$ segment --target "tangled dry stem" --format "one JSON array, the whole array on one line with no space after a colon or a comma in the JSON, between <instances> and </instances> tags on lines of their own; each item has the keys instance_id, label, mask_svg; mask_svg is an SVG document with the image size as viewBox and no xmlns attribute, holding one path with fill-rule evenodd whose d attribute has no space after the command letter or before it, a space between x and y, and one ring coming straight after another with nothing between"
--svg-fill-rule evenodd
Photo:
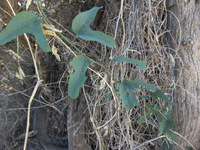
<instances>
[{"instance_id":1,"label":"tangled dry stem","mask_svg":"<svg viewBox=\"0 0 200 150\"><path fill-rule=\"evenodd\" d=\"M131 1L127 0L121 0L121 3L117 3L118 5L113 1L109 1L105 0L106 4L104 16L105 31L114 36L116 43L115 47L110 50L105 47L101 47L92 43L92 46L102 53L97 57L101 59L95 61L102 63L111 72L111 76L107 74L103 68L102 68L95 72L95 65L91 67L93 68L89 71L91 83L86 83L83 88L84 97L87 103L87 109L89 112L89 121L85 126L87 133L84 133L87 139L94 149L148 149L152 148L160 149L161 147L158 139L166 137L164 136L158 136L158 126L156 126L156 122L151 124L155 125L153 129L144 128L143 124L139 125L136 123L140 116L145 114L145 110L144 106L146 102L153 104L158 103L164 106L166 104L161 101L154 101L150 98L144 100L138 97L139 105L135 107L130 111L123 108L119 94L114 92L118 85L117 82L121 82L126 76L131 80L137 76L141 79L148 83L154 84L162 91L167 93L170 98L173 96L169 94L173 87L173 69L174 57L178 57L175 59L180 59L175 50L169 48L165 40L165 35L169 32L166 27L166 19L167 15L166 0L156 0L152 1L140 0ZM68 97L63 94L61 100L56 100L55 96L51 95L51 101L45 103L40 107L51 106L53 114L50 119L55 121L49 126L59 126L64 128L59 130L61 133L66 134L65 129L66 120L62 116L66 107L69 103L65 101ZM121 54L127 57L141 60L146 62L147 68L143 70L138 70L135 66L125 63L114 63L116 62L107 63L109 58L121 55ZM64 94L62 86L66 86L66 80L68 77L69 66L65 66L67 69L60 69L59 78L57 81L44 85L49 88L54 87L55 91L50 91L53 93L59 91ZM63 62L69 62L70 57L69 46L64 43L65 49L62 54ZM104 88L99 89L100 83L105 78L107 83ZM107 95L111 92L112 89L114 93L114 98L107 99ZM86 44L79 40L79 46L83 48ZM145 91L135 91L141 95L146 95ZM57 44L63 45L63 41L60 40ZM59 133L56 133L56 138L59 139ZM49 130L49 133L53 135L53 131ZM67 130L71 130L69 126Z\"/></svg>"},{"instance_id":2,"label":"tangled dry stem","mask_svg":"<svg viewBox=\"0 0 200 150\"><path fill-rule=\"evenodd\" d=\"M120 55L145 61L147 64L147 68L143 70L137 70L134 66L124 63L120 64L116 62L106 66L111 72L112 76L108 79L110 82L113 88L117 88L117 82L121 82L126 77L132 80L137 76L148 83L155 84L158 89L167 93L173 88L172 72L174 63L173 60L174 51L169 48L165 40L165 35L169 32L166 27L166 21L167 13L166 2L165 0L157 1L130 1L122 0L119 6L114 9L109 8L114 5L112 2L108 3L108 9L106 10L108 19L106 21L108 22L107 31L114 35L116 42L115 47L110 52L106 53L112 58ZM119 110L115 109L116 103L112 99L106 100L106 97L110 90L110 89L106 87L100 90L96 87L92 92L85 94L90 96L90 101L87 102L90 109L90 117L98 140L95 144L99 146L99 149L104 149L108 148L115 149L133 149L137 147L138 149L148 149L152 146L159 147L158 139L163 137L156 137L158 136L157 132L158 126L152 131L145 129L143 125L138 125L137 122L138 118L145 113L144 103L147 102L152 104L157 103L165 104L160 101L152 101L152 99L143 100L138 98L140 104L129 111L125 110L121 104ZM98 86L100 78L99 80L94 80L93 85ZM121 103L120 95L116 94L117 101ZM145 95L145 92L138 91L139 93ZM170 98L173 95L168 94ZM115 83L111 83L114 79ZM136 147L140 145L142 146Z\"/></svg>"}]
</instances>

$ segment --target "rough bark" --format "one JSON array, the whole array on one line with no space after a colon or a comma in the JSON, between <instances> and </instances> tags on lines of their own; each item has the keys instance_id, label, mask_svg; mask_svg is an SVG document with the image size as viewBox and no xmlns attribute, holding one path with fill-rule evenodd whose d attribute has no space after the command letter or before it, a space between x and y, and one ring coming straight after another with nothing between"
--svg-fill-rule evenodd
<instances>
[{"instance_id":1,"label":"rough bark","mask_svg":"<svg viewBox=\"0 0 200 150\"><path fill-rule=\"evenodd\" d=\"M169 7L176 3L176 5L172 10L168 12L168 29L170 30L170 34L168 38L168 42L175 52L176 64L174 75L176 79L176 87L174 91L173 97L173 101L177 104L174 108L174 118L176 122L179 129L178 132L185 137L189 141L193 144L196 149L200 149L200 102L199 104L200 96L200 82L199 84L200 76L200 21L200 4L199 0L171 0L167 2L167 7ZM183 146L189 146L189 143L182 138L179 139L179 144Z\"/></svg>"},{"instance_id":2,"label":"rough bark","mask_svg":"<svg viewBox=\"0 0 200 150\"><path fill-rule=\"evenodd\" d=\"M83 97L85 96L81 95L80 98L73 100L74 99L69 99L68 117L67 121L68 133L68 149L71 150L89 150L91 149L89 145L87 143L85 136L86 131L85 130L86 117L88 113L87 114L87 110L86 112L87 107L86 103Z\"/></svg>"}]
</instances>

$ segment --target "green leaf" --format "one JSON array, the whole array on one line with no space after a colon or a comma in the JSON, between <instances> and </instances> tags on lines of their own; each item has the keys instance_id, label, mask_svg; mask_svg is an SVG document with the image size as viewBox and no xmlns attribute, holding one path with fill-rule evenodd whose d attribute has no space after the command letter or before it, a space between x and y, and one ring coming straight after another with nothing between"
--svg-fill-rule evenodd
<instances>
[{"instance_id":1,"label":"green leaf","mask_svg":"<svg viewBox=\"0 0 200 150\"><path fill-rule=\"evenodd\" d=\"M175 124L173 119L169 119L167 120L163 119L160 125L159 130L160 132L164 134L168 131L171 131L168 129L176 129L177 128Z\"/></svg>"},{"instance_id":2,"label":"green leaf","mask_svg":"<svg viewBox=\"0 0 200 150\"><path fill-rule=\"evenodd\" d=\"M175 121L172 119L168 119L167 122L168 128L171 129L177 129L176 124L175 126Z\"/></svg>"},{"instance_id":3,"label":"green leaf","mask_svg":"<svg viewBox=\"0 0 200 150\"><path fill-rule=\"evenodd\" d=\"M157 104L154 105L154 110L157 111L161 110L160 106Z\"/></svg>"},{"instance_id":4,"label":"green leaf","mask_svg":"<svg viewBox=\"0 0 200 150\"><path fill-rule=\"evenodd\" d=\"M41 21L33 12L29 11L24 11L17 14L17 15L13 17L4 30L0 32L0 45L2 45L12 40L16 37L24 33L29 33L34 35L38 44L45 52L49 52L50 50L50 48L46 40L46 38L42 30L41 23Z\"/></svg>"},{"instance_id":5,"label":"green leaf","mask_svg":"<svg viewBox=\"0 0 200 150\"><path fill-rule=\"evenodd\" d=\"M112 58L112 61L119 62L123 62L135 64L138 69L145 69L146 67L146 63L140 60L129 58L125 57L121 55L117 57L116 56L113 60Z\"/></svg>"},{"instance_id":6,"label":"green leaf","mask_svg":"<svg viewBox=\"0 0 200 150\"><path fill-rule=\"evenodd\" d=\"M169 104L168 103L167 110L165 113L167 119L171 119L172 117L172 106Z\"/></svg>"},{"instance_id":7,"label":"green leaf","mask_svg":"<svg viewBox=\"0 0 200 150\"><path fill-rule=\"evenodd\" d=\"M148 109L152 109L153 107L154 106L146 102L145 105L146 108Z\"/></svg>"},{"instance_id":8,"label":"green leaf","mask_svg":"<svg viewBox=\"0 0 200 150\"><path fill-rule=\"evenodd\" d=\"M141 125L140 124L144 122L145 122L145 116L142 116L138 119L137 124Z\"/></svg>"},{"instance_id":9,"label":"green leaf","mask_svg":"<svg viewBox=\"0 0 200 150\"><path fill-rule=\"evenodd\" d=\"M188 150L193 150L193 148L188 146L186 146L185 149Z\"/></svg>"},{"instance_id":10,"label":"green leaf","mask_svg":"<svg viewBox=\"0 0 200 150\"><path fill-rule=\"evenodd\" d=\"M168 137L169 138L174 141L176 142L178 139L178 135L173 132L169 130L167 130L166 134Z\"/></svg>"},{"instance_id":11,"label":"green leaf","mask_svg":"<svg viewBox=\"0 0 200 150\"><path fill-rule=\"evenodd\" d=\"M156 111L157 120L160 122L163 122L161 121L166 119L165 118L159 111Z\"/></svg>"},{"instance_id":12,"label":"green leaf","mask_svg":"<svg viewBox=\"0 0 200 150\"><path fill-rule=\"evenodd\" d=\"M139 95L140 98L145 99L149 97L145 95Z\"/></svg>"},{"instance_id":13,"label":"green leaf","mask_svg":"<svg viewBox=\"0 0 200 150\"><path fill-rule=\"evenodd\" d=\"M158 97L164 100L170 104L172 105L176 105L168 99L168 96L167 96L161 92L161 91L157 89L153 94L152 92L152 98L157 98Z\"/></svg>"},{"instance_id":14,"label":"green leaf","mask_svg":"<svg viewBox=\"0 0 200 150\"><path fill-rule=\"evenodd\" d=\"M171 145L170 142L166 140L163 142L162 141L162 145L164 149L165 150L174 150L170 147L172 147L172 143Z\"/></svg>"},{"instance_id":15,"label":"green leaf","mask_svg":"<svg viewBox=\"0 0 200 150\"><path fill-rule=\"evenodd\" d=\"M149 116L155 114L156 111L151 109L149 109L146 114L146 116Z\"/></svg>"},{"instance_id":16,"label":"green leaf","mask_svg":"<svg viewBox=\"0 0 200 150\"><path fill-rule=\"evenodd\" d=\"M78 97L80 89L80 88L85 82L87 78L85 75L85 73L87 69L87 68L90 64L91 63L93 62L80 55L76 57L75 57L70 64L71 65L74 67L75 71L74 73L70 75L70 77L68 85L68 93L70 97L74 99Z\"/></svg>"},{"instance_id":17,"label":"green leaf","mask_svg":"<svg viewBox=\"0 0 200 150\"><path fill-rule=\"evenodd\" d=\"M142 81L141 81L137 76L134 80L130 81L125 78L121 84L119 86L119 92L122 99L122 103L125 108L130 110L131 109L133 108L136 103L136 105L138 104L135 94L133 93L134 89L142 89L147 90L153 92L155 92L156 88L154 85L146 83ZM148 88L141 88L140 85L143 86L144 86Z\"/></svg>"},{"instance_id":18,"label":"green leaf","mask_svg":"<svg viewBox=\"0 0 200 150\"><path fill-rule=\"evenodd\" d=\"M115 44L114 38L104 33L99 31L95 31L90 28L90 24L93 22L100 7L93 7L93 8L87 11L81 13L77 15L74 19L72 23L72 29L76 35L78 37L83 39L92 41L96 41L105 45L109 47L113 47Z\"/></svg>"},{"instance_id":19,"label":"green leaf","mask_svg":"<svg viewBox=\"0 0 200 150\"><path fill-rule=\"evenodd\" d=\"M168 128L167 123L168 122L164 119L163 119L159 127L159 131L164 134L165 134Z\"/></svg>"}]
</instances>

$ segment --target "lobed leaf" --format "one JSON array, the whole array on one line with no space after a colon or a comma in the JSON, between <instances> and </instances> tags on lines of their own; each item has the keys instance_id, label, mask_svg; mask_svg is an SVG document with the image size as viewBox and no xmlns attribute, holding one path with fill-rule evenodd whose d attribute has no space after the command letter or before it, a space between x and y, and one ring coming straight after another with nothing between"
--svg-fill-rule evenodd
<instances>
[{"instance_id":1,"label":"lobed leaf","mask_svg":"<svg viewBox=\"0 0 200 150\"><path fill-rule=\"evenodd\" d=\"M95 31L90 28L90 24L93 22L100 7L93 7L93 8L87 11L81 13L77 15L74 19L72 23L72 29L76 35L78 37L83 39L92 41L96 41L105 45L109 47L113 47L115 44L114 38L104 33L99 31Z\"/></svg>"},{"instance_id":2,"label":"lobed leaf","mask_svg":"<svg viewBox=\"0 0 200 150\"><path fill-rule=\"evenodd\" d=\"M121 84L119 86L119 92L122 99L122 103L125 108L130 110L131 109L136 105L138 104L138 102L134 93L133 94L134 89L142 89L147 90L153 92L155 92L156 88L155 85L150 84L146 83L138 78L137 76L134 80L130 81L125 78ZM140 85L143 86L148 87L146 88L141 88Z\"/></svg>"},{"instance_id":3,"label":"lobed leaf","mask_svg":"<svg viewBox=\"0 0 200 150\"><path fill-rule=\"evenodd\" d=\"M41 21L33 12L29 11L24 11L19 13L15 16L14 16L8 24L5 29L0 32L0 45L2 45L12 40L16 37L23 34L24 33L29 33L34 35L38 44L45 52L49 52L50 50L49 44L47 43L46 38L42 30L41 23Z\"/></svg>"},{"instance_id":4,"label":"lobed leaf","mask_svg":"<svg viewBox=\"0 0 200 150\"><path fill-rule=\"evenodd\" d=\"M112 61L119 62L123 62L135 64L138 69L145 69L146 67L146 63L140 60L129 58L125 57L121 55L117 57L116 56L113 60L112 58Z\"/></svg>"},{"instance_id":5,"label":"lobed leaf","mask_svg":"<svg viewBox=\"0 0 200 150\"><path fill-rule=\"evenodd\" d=\"M167 120L163 119L160 125L159 130L160 132L164 134L170 129L176 129L177 128L175 124L173 119L169 119Z\"/></svg>"},{"instance_id":6,"label":"lobed leaf","mask_svg":"<svg viewBox=\"0 0 200 150\"><path fill-rule=\"evenodd\" d=\"M87 68L90 64L91 63L93 62L87 59L83 56L79 55L80 56L75 57L70 64L71 65L72 65L75 70L75 72L74 73L70 75L70 77L68 85L68 93L70 97L74 99L78 97L80 89L80 88L85 82L87 78L85 75L85 73L87 69Z\"/></svg>"},{"instance_id":7,"label":"lobed leaf","mask_svg":"<svg viewBox=\"0 0 200 150\"><path fill-rule=\"evenodd\" d=\"M158 89L153 93L152 94L152 98L157 98L158 97L164 100L170 104L172 105L176 105L168 99L168 96L167 96L159 90Z\"/></svg>"}]
</instances>

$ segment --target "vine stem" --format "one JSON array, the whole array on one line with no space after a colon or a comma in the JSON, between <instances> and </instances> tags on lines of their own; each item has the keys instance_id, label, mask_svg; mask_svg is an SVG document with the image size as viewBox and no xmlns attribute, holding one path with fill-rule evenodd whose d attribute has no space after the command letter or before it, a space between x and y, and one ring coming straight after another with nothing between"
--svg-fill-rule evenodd
<instances>
[{"instance_id":1,"label":"vine stem","mask_svg":"<svg viewBox=\"0 0 200 150\"><path fill-rule=\"evenodd\" d=\"M101 64L92 59L85 55L82 51L66 38L63 34L59 33L57 34L61 37L56 36L57 39L63 43L61 44L64 44L70 51L74 56L77 56L77 54L70 49L68 45L63 42L62 39L72 46L76 50L82 55L89 60L101 67L110 75L111 79L111 85L113 81L112 79L112 75L108 69ZM120 107L120 105L116 98L115 93L112 86L106 81L105 82L106 84L109 88L110 89L113 96L114 102L115 100L115 105L116 111L114 115L108 122L109 122L114 118L117 116L117 112L119 111ZM48 19L41 6L39 2L39 0L37 0L37 6L39 11L43 17L46 22L51 25L53 24L48 20ZM104 79L98 72L89 67L87 68L99 76L100 78ZM99 129L105 126L107 124L105 124L99 127L97 128Z\"/></svg>"},{"instance_id":2,"label":"vine stem","mask_svg":"<svg viewBox=\"0 0 200 150\"><path fill-rule=\"evenodd\" d=\"M111 77L111 74L109 70L101 64L92 59L87 56L77 47L64 36L63 34L59 33L57 34L61 37L63 37L61 38L65 40L63 41L65 41L78 51L79 53L88 59L91 60L91 61L104 69L105 69L105 70ZM37 4L39 11L43 17L46 22L51 25L53 24L48 20L48 19L41 6L39 2L39 0L37 0ZM72 53L76 56L74 52Z\"/></svg>"},{"instance_id":3,"label":"vine stem","mask_svg":"<svg viewBox=\"0 0 200 150\"><path fill-rule=\"evenodd\" d=\"M101 64L95 61L87 56L77 47L71 42L63 35L60 33L58 33L60 37L56 36L56 38L62 42L70 51L74 56L77 56L77 54L70 49L68 45L63 42L62 39L63 39L74 48L81 54L89 60L101 67L110 75L111 79L111 84L112 82L112 75L108 69ZM48 24L52 25L52 24L48 19L41 6L39 2L39 0L37 0L37 4L39 11L44 18L44 19ZM112 86L106 81L106 83L109 88L110 89L114 99L116 106L115 106L118 112L119 109L119 105L120 106L118 101L117 100L115 96L115 93ZM89 67L87 68L97 74L100 78L104 79L99 73Z\"/></svg>"}]
</instances>

